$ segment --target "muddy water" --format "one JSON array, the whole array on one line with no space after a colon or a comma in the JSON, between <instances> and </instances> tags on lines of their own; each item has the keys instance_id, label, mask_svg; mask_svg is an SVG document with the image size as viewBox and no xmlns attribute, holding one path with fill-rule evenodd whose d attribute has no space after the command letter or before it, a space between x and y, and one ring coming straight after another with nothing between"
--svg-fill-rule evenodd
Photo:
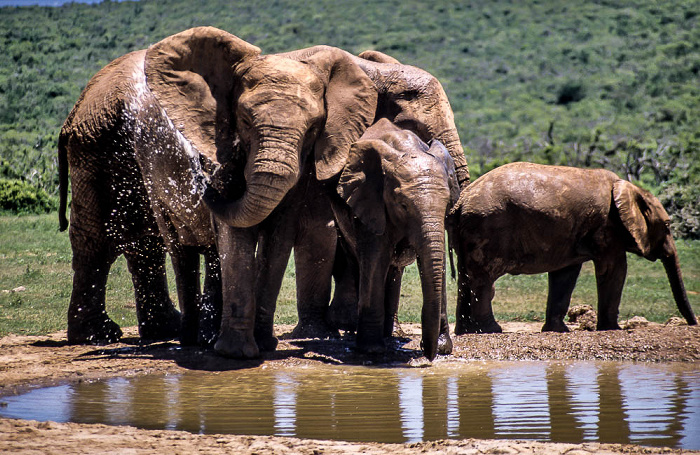
<instances>
[{"instance_id":1,"label":"muddy water","mask_svg":"<svg viewBox=\"0 0 700 455\"><path fill-rule=\"evenodd\" d=\"M3 398L0 416L26 419L131 425L143 428L184 430L199 433L222 433L276 435L358 441L406 442L447 438L500 438L566 442L600 441L700 449L700 365L573 362L473 362L447 365L438 363L430 368L317 367L292 370L261 369L213 373L193 372L181 375L134 377L40 389L21 396Z\"/></svg>"}]
</instances>

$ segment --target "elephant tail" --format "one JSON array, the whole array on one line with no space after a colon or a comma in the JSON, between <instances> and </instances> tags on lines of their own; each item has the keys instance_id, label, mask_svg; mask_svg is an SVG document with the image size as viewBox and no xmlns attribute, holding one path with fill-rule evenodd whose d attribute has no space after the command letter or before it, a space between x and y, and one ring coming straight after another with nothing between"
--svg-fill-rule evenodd
<instances>
[{"instance_id":1,"label":"elephant tail","mask_svg":"<svg viewBox=\"0 0 700 455\"><path fill-rule=\"evenodd\" d=\"M67 138L65 135L61 134L59 138L58 147L58 159L59 181L59 208L58 212L59 220L59 230L62 232L66 230L68 226L68 221L66 216L68 185L68 172L67 143Z\"/></svg>"}]
</instances>

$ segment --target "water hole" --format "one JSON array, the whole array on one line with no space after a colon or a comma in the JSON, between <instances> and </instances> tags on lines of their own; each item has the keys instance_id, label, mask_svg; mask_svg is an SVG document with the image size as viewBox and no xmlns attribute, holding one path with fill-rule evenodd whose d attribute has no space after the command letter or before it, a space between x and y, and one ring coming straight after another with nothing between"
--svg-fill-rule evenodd
<instances>
[{"instance_id":1,"label":"water hole","mask_svg":"<svg viewBox=\"0 0 700 455\"><path fill-rule=\"evenodd\" d=\"M611 362L471 362L443 364L437 363L430 368L387 368L348 366L327 366L290 369L265 368L218 372L188 372L184 374L139 376L36 389L25 394L1 398L0 417L133 426L146 429L182 430L197 433L222 433L252 435L272 435L368 442L412 442L451 438L519 439L560 442L608 442L700 449L700 364L658 364Z\"/></svg>"}]
</instances>

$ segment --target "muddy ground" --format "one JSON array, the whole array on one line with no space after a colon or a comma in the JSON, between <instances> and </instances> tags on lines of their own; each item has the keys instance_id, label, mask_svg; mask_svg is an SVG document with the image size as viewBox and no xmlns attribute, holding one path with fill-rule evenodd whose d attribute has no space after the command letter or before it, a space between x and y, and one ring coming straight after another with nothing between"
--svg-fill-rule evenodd
<instances>
[{"instance_id":1,"label":"muddy ground","mask_svg":"<svg viewBox=\"0 0 700 455\"><path fill-rule=\"evenodd\" d=\"M66 344L65 331L45 336L8 336L0 339L0 397L24 392L34 387L113 377L158 373L177 373L192 369L211 371L245 368L259 368L263 364L280 368L294 368L299 365L323 363L338 364L397 363L426 366L419 354L419 325L404 326L409 336L396 344L399 349L383 356L371 358L353 353L350 340L288 340L292 326L277 327L282 339L276 352L266 354L260 361L239 361L224 359L212 353L193 348L180 348L177 341L140 345L135 328L127 328L122 342L106 346L71 346ZM65 455L84 453L212 453L300 454L343 453L389 454L408 453L533 453L543 454L626 453L682 453L675 449L641 447L632 445L587 443L572 444L493 440L447 440L407 444L355 443L337 441L325 441L267 436L199 435L184 432L144 430L128 427L0 419L0 453L61 453ZM700 362L700 328L673 324L649 324L614 332L573 331L567 334L539 333L540 323L504 323L504 334L453 336L454 351L452 356L440 357L435 362L458 362L466 360L624 360L659 362Z\"/></svg>"}]
</instances>

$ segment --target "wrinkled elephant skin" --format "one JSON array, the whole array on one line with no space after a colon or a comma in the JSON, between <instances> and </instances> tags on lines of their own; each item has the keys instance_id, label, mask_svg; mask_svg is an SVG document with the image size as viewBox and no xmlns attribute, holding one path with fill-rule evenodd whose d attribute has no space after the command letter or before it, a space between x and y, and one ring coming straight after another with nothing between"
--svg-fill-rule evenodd
<instances>
[{"instance_id":1,"label":"wrinkled elephant skin","mask_svg":"<svg viewBox=\"0 0 700 455\"><path fill-rule=\"evenodd\" d=\"M445 267L445 216L459 196L459 188L452 159L443 145L435 140L429 147L412 132L400 129L385 119L381 119L366 131L362 138L352 146L349 158L338 183L338 197L333 199L333 208L339 227L349 251L359 267L357 346L362 352L379 353L386 349L384 337L391 335L394 315L397 311L403 268L417 257L423 292L422 327L422 345L426 357L432 361L439 351L449 353L451 349L446 316Z\"/></svg>"},{"instance_id":2,"label":"wrinkled elephant skin","mask_svg":"<svg viewBox=\"0 0 700 455\"><path fill-rule=\"evenodd\" d=\"M491 307L496 279L505 274L531 274L548 272L549 286L544 331L567 331L564 320L582 263L593 260L598 290L598 330L619 329L618 316L620 301L627 270L626 252L631 252L653 261L660 259L664 264L678 309L690 325L697 323L684 288L676 249L669 226L669 217L658 200L650 193L618 177L610 171L520 163L513 163L498 168L484 175L471 184L461 197L456 210L459 276L456 333L500 331Z\"/></svg>"}]
</instances>

